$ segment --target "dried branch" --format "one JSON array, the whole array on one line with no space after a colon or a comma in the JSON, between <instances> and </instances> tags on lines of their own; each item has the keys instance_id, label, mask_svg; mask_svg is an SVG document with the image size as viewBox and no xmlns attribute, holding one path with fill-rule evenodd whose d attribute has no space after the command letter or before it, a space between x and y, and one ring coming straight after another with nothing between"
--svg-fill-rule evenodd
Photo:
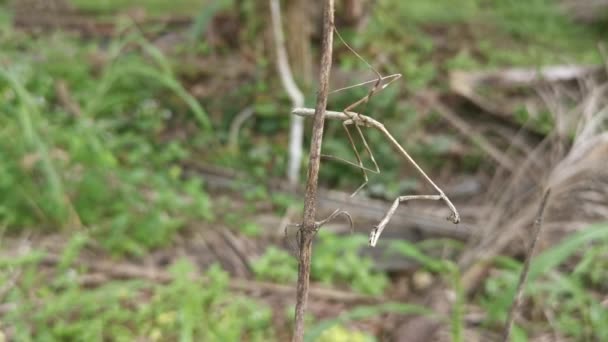
<instances>
[{"instance_id":1,"label":"dried branch","mask_svg":"<svg viewBox=\"0 0 608 342\"><path fill-rule=\"evenodd\" d=\"M326 117L330 119L340 120L347 124L353 124L357 126L370 127L377 129L389 140L395 149L399 151L401 155L411 163L425 180L437 191L438 195L404 196L397 198L378 226L375 227L370 234L370 245L374 247L382 231L394 213L399 203L413 199L420 199L443 200L449 208L451 213L448 219L455 223L460 223L460 216L454 205L444 193L430 178L390 133L383 124L370 117L360 114L351 112L348 115L342 112L326 111ZM295 108L292 112L292 114L305 117L309 117L313 115L314 111L308 108Z\"/></svg>"},{"instance_id":2,"label":"dried branch","mask_svg":"<svg viewBox=\"0 0 608 342\"><path fill-rule=\"evenodd\" d=\"M294 80L289 63L285 45L285 40L282 27L280 5L278 0L270 0L273 34L275 43L277 58L277 65L280 78L284 88L289 96L293 107L301 107L304 103L304 97ZM293 187L297 185L299 177L302 153L303 131L303 119L292 116L290 126L289 149L288 172L287 176L290 184Z\"/></svg>"},{"instance_id":3,"label":"dried branch","mask_svg":"<svg viewBox=\"0 0 608 342\"><path fill-rule=\"evenodd\" d=\"M547 202L550 193L550 189L547 189L542 199L534 224L534 230L531 244L528 250L523 269L518 282L513 302L510 308L503 335L503 342L508 342L511 330L513 325L515 314L521 302L523 294L523 290L529 271L531 261L542 229L543 215Z\"/></svg>"},{"instance_id":4,"label":"dried branch","mask_svg":"<svg viewBox=\"0 0 608 342\"><path fill-rule=\"evenodd\" d=\"M308 170L308 176L305 193L303 221L299 238L299 267L296 300L294 333L291 341L302 342L304 335L304 318L308 299L310 271L312 252L312 241L316 231L315 215L316 211L316 199L323 132L324 128L325 114L329 89L329 78L332 64L334 19L334 0L324 0L323 33L321 52L321 59L318 94L314 115Z\"/></svg>"}]
</instances>

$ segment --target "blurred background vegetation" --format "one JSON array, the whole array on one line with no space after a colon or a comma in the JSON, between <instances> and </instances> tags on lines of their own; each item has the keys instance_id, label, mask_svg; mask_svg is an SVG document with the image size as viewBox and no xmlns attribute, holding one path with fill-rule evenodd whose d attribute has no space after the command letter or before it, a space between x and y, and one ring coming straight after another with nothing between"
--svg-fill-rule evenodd
<instances>
[{"instance_id":1,"label":"blurred background vegetation","mask_svg":"<svg viewBox=\"0 0 608 342\"><path fill-rule=\"evenodd\" d=\"M0 1L0 341L282 341L290 338L297 270L292 230L282 228L300 219L301 195L285 187L291 103L278 78L268 2L251 0L52 0ZM308 341L409 341L402 330L413 317L431 317L441 323L436 340L491 341L499 337L521 267L532 217L526 210L536 208L543 186L554 186L554 199L548 207L546 236L534 261L521 315L517 318L513 341L608 341L608 200L605 45L608 34L608 2L541 0L518 1L458 0L337 0L337 27L348 43L382 74L402 73L402 79L356 110L381 120L463 211L463 226L448 230L442 209L430 204L410 205L377 249L370 251L365 234L397 195L429 192L410 165L400 161L378 133L365 132L383 173L372 176L354 211L356 232L347 235L345 225L335 224L323 229L317 239L312 269L313 288L307 335ZM281 2L289 61L308 108L313 106L320 35L320 4L301 0ZM375 78L367 65L336 40L331 88L339 88ZM344 163L327 161L322 164L321 186L344 196L361 184L361 173ZM323 152L352 160L352 151L339 124L328 122L324 140ZM340 111L369 91L361 88L332 93L327 108ZM438 287L449 295L447 311L419 299L432 297ZM343 196L327 195L322 209L329 211L344 204ZM308 145L310 123L306 123L304 147ZM510 78L514 71L525 75L524 80Z\"/></svg>"}]
</instances>

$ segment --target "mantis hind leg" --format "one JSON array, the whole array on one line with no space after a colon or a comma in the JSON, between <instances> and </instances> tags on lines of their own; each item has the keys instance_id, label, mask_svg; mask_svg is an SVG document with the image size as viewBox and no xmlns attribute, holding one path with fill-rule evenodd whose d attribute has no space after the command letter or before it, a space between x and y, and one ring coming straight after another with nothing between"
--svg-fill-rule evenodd
<instances>
[{"instance_id":1,"label":"mantis hind leg","mask_svg":"<svg viewBox=\"0 0 608 342\"><path fill-rule=\"evenodd\" d=\"M376 161L372 151L362 131L360 126L355 123L351 120L348 121L344 121L342 125L346 133L349 142L356 157L357 163L341 158L329 155L321 155L325 158L340 161L355 167L361 170L364 181L349 197L355 197L367 184L369 180L367 172L379 173L380 169ZM363 143L365 151L368 153L373 164L373 169L364 166L362 159L349 128L348 124L354 124L358 134ZM356 114L350 113L348 115L354 115Z\"/></svg>"},{"instance_id":2,"label":"mantis hind leg","mask_svg":"<svg viewBox=\"0 0 608 342\"><path fill-rule=\"evenodd\" d=\"M373 170L368 169L363 167L362 163L360 158L358 158L359 162L359 167L361 170L363 175L364 181L351 195L351 198L355 196L367 185L368 181L367 171L375 173L380 173L380 169L376 161L373 153L359 125L355 123L355 127L360 138L363 143L365 150L369 156L373 164L374 168ZM345 121L343 125L347 133L348 138L355 153L358 154L354 141L347 126Z\"/></svg>"}]
</instances>

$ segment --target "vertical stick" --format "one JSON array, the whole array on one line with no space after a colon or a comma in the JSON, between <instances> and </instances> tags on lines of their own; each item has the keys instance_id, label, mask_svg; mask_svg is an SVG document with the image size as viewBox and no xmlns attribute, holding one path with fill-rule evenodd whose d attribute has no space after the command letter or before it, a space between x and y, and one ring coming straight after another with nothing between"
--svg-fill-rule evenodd
<instances>
[{"instance_id":1,"label":"vertical stick","mask_svg":"<svg viewBox=\"0 0 608 342\"><path fill-rule=\"evenodd\" d=\"M293 342L302 342L304 335L304 318L308 299L309 281L312 252L312 242L315 232L316 199L322 140L329 85L329 76L331 71L334 23L334 0L325 0L324 5L322 51L319 84L313 124L308 170L308 175L305 194L303 220L299 242L300 252L295 314L295 321Z\"/></svg>"},{"instance_id":2,"label":"vertical stick","mask_svg":"<svg viewBox=\"0 0 608 342\"><path fill-rule=\"evenodd\" d=\"M547 189L542 199L534 224L533 238L524 263L523 269L518 282L513 303L510 308L503 333L503 342L508 342L512 328L516 312L522 299L524 286L528 275L531 261L541 232L543 219L543 215L549 194L551 189Z\"/></svg>"}]
</instances>

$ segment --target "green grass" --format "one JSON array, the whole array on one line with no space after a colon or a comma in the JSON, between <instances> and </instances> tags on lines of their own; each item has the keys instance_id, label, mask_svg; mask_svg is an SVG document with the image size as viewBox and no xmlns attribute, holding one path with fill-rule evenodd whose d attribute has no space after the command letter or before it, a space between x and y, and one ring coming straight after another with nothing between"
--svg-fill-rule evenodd
<instances>
[{"instance_id":1,"label":"green grass","mask_svg":"<svg viewBox=\"0 0 608 342\"><path fill-rule=\"evenodd\" d=\"M371 295L382 295L388 284L388 279L385 274L375 271L372 260L359 255L359 250L367 245L367 239L360 235L339 235L321 230L317 235L318 241L315 246L315 252L311 268L311 279L329 286L338 285L350 287L353 291ZM286 251L271 247L251 265L258 279L287 283L294 283L297 279L298 266L296 258Z\"/></svg>"},{"instance_id":2,"label":"green grass","mask_svg":"<svg viewBox=\"0 0 608 342\"><path fill-rule=\"evenodd\" d=\"M396 313L404 315L415 315L428 316L441 319L430 310L422 306L409 304L397 303L389 303L391 302L378 305L360 306L355 308L340 315L334 319L329 319L315 325L307 331L304 341L311 342L317 341L321 342L340 341L373 341L372 337L366 335L360 332L354 332L343 329L341 325L349 322L382 315L388 313Z\"/></svg>"},{"instance_id":3,"label":"green grass","mask_svg":"<svg viewBox=\"0 0 608 342\"><path fill-rule=\"evenodd\" d=\"M601 59L596 47L598 42L606 42L606 36L602 29L572 22L560 10L555 0L515 1L511 0L501 1L473 0L408 1L382 0L376 4L371 21L363 33L349 38L357 47L370 49L374 54L363 53L370 60L380 52L387 57L385 67L389 73L402 72L409 89L414 91L425 87L441 85L446 69L461 68L468 69L491 68L510 66L536 66L545 64L586 63L600 63ZM343 56L342 65L365 67L353 56Z\"/></svg>"},{"instance_id":4,"label":"green grass","mask_svg":"<svg viewBox=\"0 0 608 342\"><path fill-rule=\"evenodd\" d=\"M531 303L529 310L544 310L552 315L553 321L548 323L560 333L575 340L605 340L608 336L608 330L605 323L608 319L608 309L600 304L598 300L599 293L606 290L596 285L591 279L608 277L607 269L601 266L604 260L595 253L599 250L605 250L608 245L608 224L604 223L591 226L564 238L561 243L538 255L532 260L528 279L525 289L525 296ZM500 325L505 320L508 309L511 303L522 264L518 261L502 259L503 272L497 276L488 278L485 283L485 291L479 302L488 314L486 325ZM576 271L572 272L572 267L563 267L566 261L574 262ZM528 330L539 323L529 322ZM598 264L599 268L589 266Z\"/></svg>"},{"instance_id":5,"label":"green grass","mask_svg":"<svg viewBox=\"0 0 608 342\"><path fill-rule=\"evenodd\" d=\"M117 253L142 253L146 249L166 244L175 232L190 222L212 219L211 204L200 179L182 180L179 163L191 153L183 141L161 141L158 137L171 120L192 121L199 126L198 142L209 139L212 131L207 115L197 100L184 90L161 53L137 36L113 44L110 48L110 62L98 73L85 63L72 65L71 59L86 60L89 54L101 53L93 46L77 46L76 42L58 34L45 41L24 41L25 47L38 45L38 55L16 54L16 50L5 50L0 56L0 91L0 106L4 113L0 118L0 179L0 224L13 232L31 227L48 231L85 228L102 237L101 244ZM66 83L75 102L81 109L80 113L69 113L59 103L55 87L59 79ZM118 55L126 42L140 44L142 52ZM14 43L9 35L7 45ZM191 139L189 147L197 146Z\"/></svg>"},{"instance_id":6,"label":"green grass","mask_svg":"<svg viewBox=\"0 0 608 342\"><path fill-rule=\"evenodd\" d=\"M37 266L34 258L18 265L25 271L20 284L8 293L8 302L17 303L17 308L3 317L3 327L14 327L15 341L132 341L140 339L155 341L275 341L271 325L272 311L266 306L252 299L230 293L227 288L229 279L227 274L215 265L205 272L206 280L192 280L193 266L185 261L178 262L170 268L175 280L167 284L161 285L140 281L110 282L93 289L82 288L73 282L75 270L60 270L52 280L44 279L42 274L36 272ZM2 271L6 271L17 264L2 259Z\"/></svg>"}]
</instances>

